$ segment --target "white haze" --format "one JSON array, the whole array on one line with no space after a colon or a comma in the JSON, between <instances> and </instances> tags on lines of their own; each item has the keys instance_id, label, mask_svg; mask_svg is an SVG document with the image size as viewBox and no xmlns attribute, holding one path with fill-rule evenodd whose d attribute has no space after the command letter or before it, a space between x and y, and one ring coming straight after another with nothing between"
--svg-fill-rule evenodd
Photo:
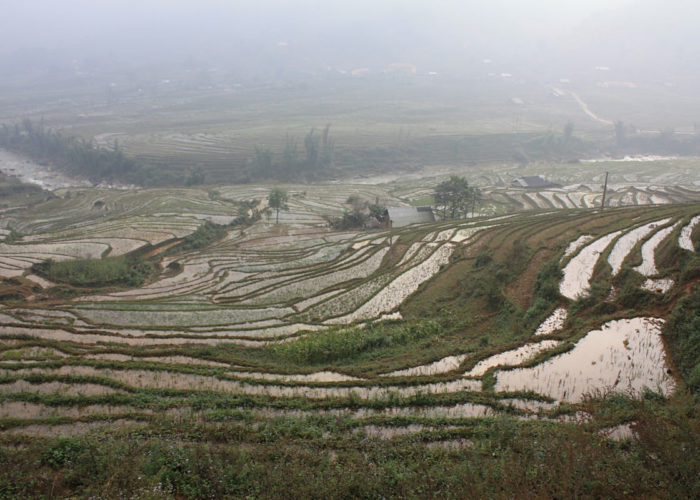
<instances>
[{"instance_id":1,"label":"white haze","mask_svg":"<svg viewBox=\"0 0 700 500\"><path fill-rule=\"evenodd\" d=\"M459 69L486 60L543 71L595 64L628 66L630 71L640 72L648 62L666 72L696 70L699 40L695 32L700 10L692 0L557 0L437 0L433 1L401 0L310 1L304 0L217 1L151 0L2 0L0 66L7 74L26 71L63 70L70 66L91 70L122 67L137 69L149 65L185 64L205 68L238 68L242 74L273 75L292 78L328 70L345 70L360 67L381 67L394 62L411 63L426 71ZM645 59L639 62L633 53L638 49Z\"/></svg>"}]
</instances>

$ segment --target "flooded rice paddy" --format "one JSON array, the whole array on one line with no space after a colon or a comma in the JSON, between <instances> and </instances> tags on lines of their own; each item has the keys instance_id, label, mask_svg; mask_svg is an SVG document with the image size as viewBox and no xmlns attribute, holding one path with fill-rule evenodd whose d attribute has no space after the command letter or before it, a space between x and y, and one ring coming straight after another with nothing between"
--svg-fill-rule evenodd
<instances>
[{"instance_id":1,"label":"flooded rice paddy","mask_svg":"<svg viewBox=\"0 0 700 500\"><path fill-rule=\"evenodd\" d=\"M73 424L16 426L11 432L50 435L102 429L107 422L82 422L87 416L140 425L141 415L157 416L158 410L127 405L75 404L68 398L121 398L164 393L184 398L250 396L252 406L239 409L261 418L331 416L378 420L356 426L366 436L386 438L450 429L445 419L489 418L507 413L517 418L549 418L561 403L578 403L589 394L611 391L638 393L646 387L668 395L676 387L667 365L660 335L662 320L649 317L611 320L586 334L571 302L587 295L602 266L614 276L631 261L642 259L637 272L650 275L642 288L665 294L675 283L667 276L657 276L656 250L678 228L678 247L692 252L695 228L700 218L689 211L673 217L669 211L598 224L575 207L595 207L599 199L596 187L580 184L570 189L523 193L509 189L509 196L528 202L540 212L394 229L333 233L321 224L320 209L341 213L349 194L325 193L293 197L283 226L264 219L249 228L229 229L228 236L199 252L176 254L160 262L163 272L139 288L101 291L49 305L39 302L0 306L0 375L0 418L29 420L57 417L76 420ZM518 337L475 346L469 326L489 318L490 311L474 311L474 317L463 318L465 332L450 329L449 346L436 339L435 357L402 351L382 369L380 360L358 357L358 363L303 366L269 361L275 357L245 358L245 347L264 348L336 330L382 320L414 320L410 301L445 285L441 280L457 261L468 271L482 248L501 238L506 246L518 233L533 249L548 242L537 240L551 219L560 223L568 217L581 227L558 234L549 252L563 270L558 297L541 310L541 324ZM121 221L129 201L149 206L137 193L89 195L61 222L47 215L42 222L16 219L27 231L20 242L0 243L0 271L25 277L44 291L54 285L27 269L48 255L63 258L123 253L142 245L192 233L204 220L228 221L231 207L209 198L206 192L184 190L160 201L158 209ZM618 203L655 202L651 192L636 193L620 188ZM162 413L206 417L208 409L192 410L188 401ZM433 419L441 424L383 425L382 419ZM222 188L221 196L244 200L252 188ZM96 200L105 203L111 211L93 215ZM457 281L448 292L456 295L467 281ZM40 403L43 399L59 398L63 407ZM87 235L83 247L74 232L84 229ZM176 208L185 201L192 206L186 213ZM379 188L372 187L366 192L378 197ZM300 406L284 408L286 399Z\"/></svg>"},{"instance_id":2,"label":"flooded rice paddy","mask_svg":"<svg viewBox=\"0 0 700 500\"><path fill-rule=\"evenodd\" d=\"M659 319L642 317L608 322L598 330L593 330L576 343L570 351L556 356L533 367L497 371L495 391L533 391L564 402L579 402L586 395L602 391L619 391L638 394L645 386L668 395L675 389L675 382L667 370L667 364L660 334L663 322Z\"/></svg>"}]
</instances>

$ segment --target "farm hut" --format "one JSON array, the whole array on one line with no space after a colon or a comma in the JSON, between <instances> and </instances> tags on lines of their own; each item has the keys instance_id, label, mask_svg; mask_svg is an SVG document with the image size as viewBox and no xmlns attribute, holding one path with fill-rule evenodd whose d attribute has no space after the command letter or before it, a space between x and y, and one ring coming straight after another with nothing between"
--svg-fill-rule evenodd
<instances>
[{"instance_id":1,"label":"farm hut","mask_svg":"<svg viewBox=\"0 0 700 500\"><path fill-rule=\"evenodd\" d=\"M431 207L388 207L388 213L391 227L402 227L413 224L435 222L435 218Z\"/></svg>"},{"instance_id":2,"label":"farm hut","mask_svg":"<svg viewBox=\"0 0 700 500\"><path fill-rule=\"evenodd\" d=\"M552 182L546 179L543 176L539 175L537 176L524 176L516 179L512 181L512 186L515 187L530 189L559 188L561 185Z\"/></svg>"}]
</instances>

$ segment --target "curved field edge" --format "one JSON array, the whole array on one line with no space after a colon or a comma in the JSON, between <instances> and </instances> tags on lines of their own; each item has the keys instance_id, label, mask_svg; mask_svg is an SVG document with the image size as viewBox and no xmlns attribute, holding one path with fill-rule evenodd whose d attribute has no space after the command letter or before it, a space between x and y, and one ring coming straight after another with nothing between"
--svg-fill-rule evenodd
<instances>
[{"instance_id":1,"label":"curved field edge","mask_svg":"<svg viewBox=\"0 0 700 500\"><path fill-rule=\"evenodd\" d=\"M465 242L436 242L445 231L453 234L465 221L400 231L399 244L454 245L449 260L398 307L402 319L295 334L289 342L252 346L196 343L206 332L162 330L159 345L129 345L114 331L85 324L69 301L51 312L43 306L15 305L1 309L5 329L25 325L22 333L3 333L0 351L0 424L4 430L0 443L9 472L2 485L17 496L34 496L61 472L53 486L58 493L92 495L142 491L193 497L234 495L275 496L278 480L297 490L338 497L344 490L370 496L386 489L412 496L524 493L536 496L589 494L595 496L696 496L698 464L677 450L697 446L698 425L696 401L698 360L696 332L699 264L695 253L678 245L680 232L700 209L691 205L647 209L633 208L543 216L522 215L482 230ZM632 395L601 387L572 402L560 403L543 392L501 392L498 373L536 367L568 352L590 332L604 325L641 317L666 318L661 337L668 368L679 388L666 398L653 387ZM577 252L564 256L571 242L585 234L598 238L667 218L681 223L654 248L658 275L674 279L674 286L664 294L647 292L638 287L643 279L633 268L643 261L641 241L626 254L619 273L613 277L607 260L615 241L600 251L589 279L590 294L572 301L558 294L563 270ZM462 376L496 355L544 340L554 345L517 365L491 365L476 378ZM559 329L535 336L539 326L558 308L569 311ZM206 312L212 306L192 301L168 305L153 300L148 307ZM452 357L456 360L444 370L405 371ZM594 481L583 486L565 470L575 464ZM244 384L255 391L226 390L199 380ZM35 459L41 473L32 482L22 464ZM116 314L131 314L137 303L113 303ZM70 339L52 338L51 333L63 329L75 331ZM399 263L405 254L388 251L385 262ZM32 337L31 324L48 332L43 338ZM514 300L529 281L529 299ZM496 466L505 462L517 484ZM79 336L90 333L102 337L81 343ZM181 468L182 463L194 464L196 474ZM195 381L193 385L170 383L179 379ZM460 471L461 476L443 473L440 468ZM289 462L273 469L281 455ZM620 444L608 437L629 436ZM352 468L337 473L339 462ZM106 306L81 302L81 308ZM598 464L614 464L615 473ZM352 490L336 489L331 480ZM156 329L143 337L155 340ZM535 463L538 473L526 472ZM454 390L428 390L448 386Z\"/></svg>"}]
</instances>

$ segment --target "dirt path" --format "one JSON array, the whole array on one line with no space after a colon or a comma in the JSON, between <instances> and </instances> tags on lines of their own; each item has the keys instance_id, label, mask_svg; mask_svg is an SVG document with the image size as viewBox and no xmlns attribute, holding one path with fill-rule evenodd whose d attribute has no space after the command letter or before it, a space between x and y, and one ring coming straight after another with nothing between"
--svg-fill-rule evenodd
<instances>
[{"instance_id":1,"label":"dirt path","mask_svg":"<svg viewBox=\"0 0 700 500\"><path fill-rule=\"evenodd\" d=\"M507 298L526 311L532 304L534 293L534 284L538 273L545 262L550 259L553 253L552 249L542 249L535 253L530 260L525 270L512 282L503 290Z\"/></svg>"},{"instance_id":2,"label":"dirt path","mask_svg":"<svg viewBox=\"0 0 700 500\"><path fill-rule=\"evenodd\" d=\"M148 258L161 253L176 245L182 241L182 239L180 238L165 245L157 247L146 253L141 257L145 258Z\"/></svg>"},{"instance_id":3,"label":"dirt path","mask_svg":"<svg viewBox=\"0 0 700 500\"><path fill-rule=\"evenodd\" d=\"M584 112L586 114L593 119L601 123L609 125L614 125L613 121L606 119L602 118L593 112L588 105L577 93L572 91L567 91L577 102L580 106Z\"/></svg>"}]
</instances>

